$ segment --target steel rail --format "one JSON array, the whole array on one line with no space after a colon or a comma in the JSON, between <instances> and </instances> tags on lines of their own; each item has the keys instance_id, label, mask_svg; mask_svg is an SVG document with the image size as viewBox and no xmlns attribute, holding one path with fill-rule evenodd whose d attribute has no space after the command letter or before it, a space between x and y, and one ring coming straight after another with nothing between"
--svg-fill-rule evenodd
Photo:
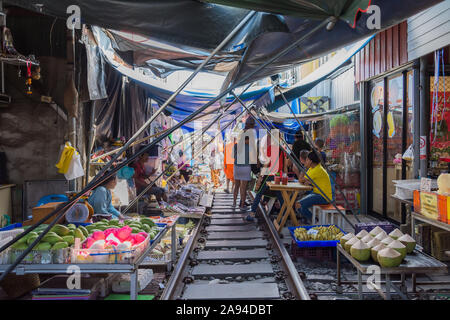
<instances>
[{"instance_id":1,"label":"steel rail","mask_svg":"<svg viewBox=\"0 0 450 320\"><path fill-rule=\"evenodd\" d=\"M260 211L266 225L269 230L270 234L275 245L278 251L281 255L283 264L294 287L297 298L301 300L311 300L308 292L302 281L296 268L290 256L280 238L273 224L268 217L266 213L260 202L259 207Z\"/></svg>"}]
</instances>

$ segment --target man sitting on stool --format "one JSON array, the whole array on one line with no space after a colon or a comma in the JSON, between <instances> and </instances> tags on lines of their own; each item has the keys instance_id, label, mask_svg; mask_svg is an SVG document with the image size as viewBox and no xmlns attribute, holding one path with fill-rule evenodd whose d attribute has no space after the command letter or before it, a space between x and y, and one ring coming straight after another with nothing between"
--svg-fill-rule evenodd
<instances>
[{"instance_id":1,"label":"man sitting on stool","mask_svg":"<svg viewBox=\"0 0 450 320\"><path fill-rule=\"evenodd\" d=\"M328 174L321 164L319 156L312 150L308 155L305 164L306 168L308 168L307 175L309 176L300 177L299 182L304 184L308 184L312 185L311 180L324 192L325 196L332 200L332 191L330 178ZM313 185L313 191L301 199L296 205L297 212L299 212L304 220L308 220L305 222L311 222L312 218L312 213L309 208L310 208L314 205L320 205L328 203L323 194L317 187ZM315 220L311 223L314 224Z\"/></svg>"}]
</instances>

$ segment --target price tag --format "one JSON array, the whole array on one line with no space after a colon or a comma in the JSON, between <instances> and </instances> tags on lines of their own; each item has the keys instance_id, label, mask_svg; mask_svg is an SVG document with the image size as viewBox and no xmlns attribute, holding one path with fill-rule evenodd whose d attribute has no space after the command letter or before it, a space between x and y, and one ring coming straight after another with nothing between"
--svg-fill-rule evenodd
<instances>
[{"instance_id":1,"label":"price tag","mask_svg":"<svg viewBox=\"0 0 450 320\"><path fill-rule=\"evenodd\" d=\"M427 178L421 178L421 187L420 187L422 192L431 192L431 179Z\"/></svg>"}]
</instances>

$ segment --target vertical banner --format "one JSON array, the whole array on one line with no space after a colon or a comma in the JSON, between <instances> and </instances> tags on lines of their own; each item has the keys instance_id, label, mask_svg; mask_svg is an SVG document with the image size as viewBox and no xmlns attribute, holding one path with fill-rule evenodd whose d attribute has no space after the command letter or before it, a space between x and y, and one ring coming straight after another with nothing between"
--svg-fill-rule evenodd
<instances>
[{"instance_id":1,"label":"vertical banner","mask_svg":"<svg viewBox=\"0 0 450 320\"><path fill-rule=\"evenodd\" d=\"M444 77L440 76L435 83L435 77L431 76L430 79L431 114L430 139L431 157L439 161L450 162L450 77L448 76Z\"/></svg>"}]
</instances>

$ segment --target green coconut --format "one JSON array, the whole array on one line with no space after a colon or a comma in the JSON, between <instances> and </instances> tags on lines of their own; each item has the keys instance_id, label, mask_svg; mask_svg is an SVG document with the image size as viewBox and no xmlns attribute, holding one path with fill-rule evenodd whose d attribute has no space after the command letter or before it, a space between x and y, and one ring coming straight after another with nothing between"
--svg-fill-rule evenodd
<instances>
[{"instance_id":1,"label":"green coconut","mask_svg":"<svg viewBox=\"0 0 450 320\"><path fill-rule=\"evenodd\" d=\"M391 248L397 251L401 254L402 258L402 260L406 257L407 249L406 251L406 246L401 243L401 242L397 240L394 240L386 246L389 248Z\"/></svg>"},{"instance_id":2,"label":"green coconut","mask_svg":"<svg viewBox=\"0 0 450 320\"><path fill-rule=\"evenodd\" d=\"M406 246L406 250L407 254L412 253L414 250L416 245L416 241L409 235L407 234L405 234L399 238L398 241L400 241L402 244Z\"/></svg>"},{"instance_id":3,"label":"green coconut","mask_svg":"<svg viewBox=\"0 0 450 320\"><path fill-rule=\"evenodd\" d=\"M396 229L392 231L389 235L392 239L396 240L402 236L403 236L403 234L400 230L396 228Z\"/></svg>"},{"instance_id":4,"label":"green coconut","mask_svg":"<svg viewBox=\"0 0 450 320\"><path fill-rule=\"evenodd\" d=\"M377 239L381 241L387 237L389 236L387 234L384 230L380 232L374 237Z\"/></svg>"},{"instance_id":5,"label":"green coconut","mask_svg":"<svg viewBox=\"0 0 450 320\"><path fill-rule=\"evenodd\" d=\"M366 230L362 229L364 230L362 230L357 234L356 235L357 238L361 240L363 238L369 234Z\"/></svg>"},{"instance_id":6,"label":"green coconut","mask_svg":"<svg viewBox=\"0 0 450 320\"><path fill-rule=\"evenodd\" d=\"M392 242L395 241L395 240L388 236L386 237L382 240L381 239L381 243L382 243L387 246Z\"/></svg>"},{"instance_id":7,"label":"green coconut","mask_svg":"<svg viewBox=\"0 0 450 320\"><path fill-rule=\"evenodd\" d=\"M377 259L379 264L384 268L388 268L397 267L401 264L402 260L402 256L397 250L390 248L386 248L379 251L378 250Z\"/></svg>"},{"instance_id":8,"label":"green coconut","mask_svg":"<svg viewBox=\"0 0 450 320\"><path fill-rule=\"evenodd\" d=\"M384 232L384 231L381 227L377 226L368 233L374 237L376 237L380 232Z\"/></svg>"},{"instance_id":9,"label":"green coconut","mask_svg":"<svg viewBox=\"0 0 450 320\"><path fill-rule=\"evenodd\" d=\"M361 239L363 242L367 244L369 242L374 238L369 234L367 235Z\"/></svg>"},{"instance_id":10,"label":"green coconut","mask_svg":"<svg viewBox=\"0 0 450 320\"><path fill-rule=\"evenodd\" d=\"M372 248L380 244L381 242L381 241L375 238L371 238L373 239L366 244L371 248Z\"/></svg>"},{"instance_id":11,"label":"green coconut","mask_svg":"<svg viewBox=\"0 0 450 320\"><path fill-rule=\"evenodd\" d=\"M380 242L379 244L371 248L371 256L374 261L378 263L379 263L377 257L378 252L382 250L388 248L385 245ZM374 239L377 241L379 240Z\"/></svg>"},{"instance_id":12,"label":"green coconut","mask_svg":"<svg viewBox=\"0 0 450 320\"><path fill-rule=\"evenodd\" d=\"M353 244L350 249L350 253L352 257L361 262L366 261L370 258L371 252L370 253L370 248L367 244L360 240L359 240Z\"/></svg>"},{"instance_id":13,"label":"green coconut","mask_svg":"<svg viewBox=\"0 0 450 320\"><path fill-rule=\"evenodd\" d=\"M341 237L340 239L340 243L343 248L344 248L345 243L352 238L356 236L352 233L347 233L347 234Z\"/></svg>"},{"instance_id":14,"label":"green coconut","mask_svg":"<svg viewBox=\"0 0 450 320\"><path fill-rule=\"evenodd\" d=\"M352 245L356 243L356 242L360 240L359 239L356 236L352 238L345 243L344 248L347 252L350 252L350 249Z\"/></svg>"}]
</instances>

